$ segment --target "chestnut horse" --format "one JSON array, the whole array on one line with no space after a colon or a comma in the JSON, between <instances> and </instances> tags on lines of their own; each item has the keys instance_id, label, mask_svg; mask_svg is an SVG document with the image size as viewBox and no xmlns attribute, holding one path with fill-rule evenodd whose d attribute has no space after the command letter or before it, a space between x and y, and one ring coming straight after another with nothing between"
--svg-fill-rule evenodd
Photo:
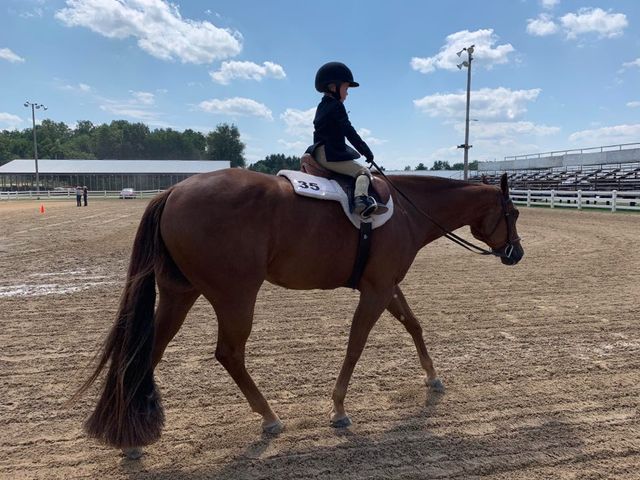
<instances>
[{"instance_id":1,"label":"chestnut horse","mask_svg":"<svg viewBox=\"0 0 640 480\"><path fill-rule=\"evenodd\" d=\"M108 371L96 408L84 426L89 435L113 446L140 453L138 448L158 440L165 419L153 375L167 345L177 333L194 302L201 294L211 303L217 316L218 336L215 357L231 375L253 410L261 415L263 430L274 434L282 430L282 424L245 368L245 345L251 331L256 297L264 281L292 289L333 289L345 286L357 256L358 233L336 202L320 201L295 195L288 179L239 169L230 169L191 177L153 198L144 212L134 242L127 279L116 320L104 344L96 369L77 394L84 392L108 364ZM510 199L505 174L500 187L425 176L390 176L393 183L403 195L393 192L395 214L387 223L373 232L370 257L357 288L361 294L350 329L347 351L333 391L332 426L343 427L351 423L344 406L348 384L371 329L385 309L401 322L412 337L430 389L442 389L423 339L421 327L406 301L399 286L419 250L448 231L470 224L473 236L487 244L505 264L514 265L524 256L515 225L518 213ZM154 314L157 287L160 296Z\"/></svg>"}]
</instances>

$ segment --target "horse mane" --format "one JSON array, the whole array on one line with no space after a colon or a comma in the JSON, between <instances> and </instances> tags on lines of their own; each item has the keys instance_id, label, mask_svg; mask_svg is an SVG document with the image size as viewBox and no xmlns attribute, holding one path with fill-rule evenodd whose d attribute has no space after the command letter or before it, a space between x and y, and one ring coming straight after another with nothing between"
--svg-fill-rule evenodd
<instances>
[{"instance_id":1,"label":"horse mane","mask_svg":"<svg viewBox=\"0 0 640 480\"><path fill-rule=\"evenodd\" d=\"M448 190L469 187L474 187L483 186L483 185L473 182L462 180L441 177L424 175L388 175L389 179L394 183L400 185L404 184L410 187L417 187L432 191Z\"/></svg>"}]
</instances>

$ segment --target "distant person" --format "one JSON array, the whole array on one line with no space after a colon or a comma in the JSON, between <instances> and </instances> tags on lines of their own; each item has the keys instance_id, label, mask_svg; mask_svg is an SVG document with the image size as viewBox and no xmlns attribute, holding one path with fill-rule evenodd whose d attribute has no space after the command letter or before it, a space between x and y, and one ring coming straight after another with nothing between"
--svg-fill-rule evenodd
<instances>
[{"instance_id":1,"label":"distant person","mask_svg":"<svg viewBox=\"0 0 640 480\"><path fill-rule=\"evenodd\" d=\"M88 189L86 185L83 188L83 196L84 206L87 206L88 202Z\"/></svg>"},{"instance_id":2,"label":"distant person","mask_svg":"<svg viewBox=\"0 0 640 480\"><path fill-rule=\"evenodd\" d=\"M83 190L81 186L77 185L75 191L76 189L76 197L77 207L81 207L82 206L81 202L83 194Z\"/></svg>"}]
</instances>

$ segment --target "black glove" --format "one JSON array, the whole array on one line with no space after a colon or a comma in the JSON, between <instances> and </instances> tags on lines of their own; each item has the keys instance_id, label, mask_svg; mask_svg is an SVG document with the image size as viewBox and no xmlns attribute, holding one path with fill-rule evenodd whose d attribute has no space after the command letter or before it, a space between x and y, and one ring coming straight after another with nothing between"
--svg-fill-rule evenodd
<instances>
[{"instance_id":1,"label":"black glove","mask_svg":"<svg viewBox=\"0 0 640 480\"><path fill-rule=\"evenodd\" d=\"M374 159L374 156L372 152L370 150L366 155L365 153L366 162L370 164L372 164Z\"/></svg>"}]
</instances>

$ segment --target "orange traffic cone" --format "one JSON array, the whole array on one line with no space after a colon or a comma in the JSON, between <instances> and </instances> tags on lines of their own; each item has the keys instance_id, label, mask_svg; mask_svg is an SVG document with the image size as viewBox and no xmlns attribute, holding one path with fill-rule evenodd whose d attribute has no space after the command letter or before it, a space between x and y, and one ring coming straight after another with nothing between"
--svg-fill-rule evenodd
<instances>
[{"instance_id":1,"label":"orange traffic cone","mask_svg":"<svg viewBox=\"0 0 640 480\"><path fill-rule=\"evenodd\" d=\"M41 214L44 214L45 212L45 208L43 203L42 205L41 203L40 208L39 210Z\"/></svg>"}]
</instances>

